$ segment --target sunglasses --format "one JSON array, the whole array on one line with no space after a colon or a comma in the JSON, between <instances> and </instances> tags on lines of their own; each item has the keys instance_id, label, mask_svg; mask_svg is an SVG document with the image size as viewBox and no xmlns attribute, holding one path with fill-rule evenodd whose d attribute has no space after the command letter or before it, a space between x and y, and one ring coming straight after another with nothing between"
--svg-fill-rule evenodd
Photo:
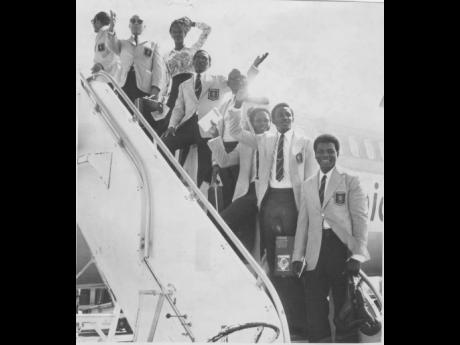
<instances>
[{"instance_id":1,"label":"sunglasses","mask_svg":"<svg viewBox=\"0 0 460 345\"><path fill-rule=\"evenodd\" d=\"M142 24L143 22L143 20L141 19L133 19L135 18L131 19L130 18L130 22L133 24Z\"/></svg>"}]
</instances>

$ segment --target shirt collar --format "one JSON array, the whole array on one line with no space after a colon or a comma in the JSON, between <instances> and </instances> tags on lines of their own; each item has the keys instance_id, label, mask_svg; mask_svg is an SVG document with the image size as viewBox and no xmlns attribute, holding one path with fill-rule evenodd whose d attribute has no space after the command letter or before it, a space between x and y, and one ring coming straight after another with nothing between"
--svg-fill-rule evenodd
<instances>
[{"instance_id":1,"label":"shirt collar","mask_svg":"<svg viewBox=\"0 0 460 345\"><path fill-rule=\"evenodd\" d=\"M128 40L131 44L135 45L134 35L131 35L129 39ZM138 35L138 44L137 44L138 46L143 44L147 42L146 40L142 41L140 37Z\"/></svg>"},{"instance_id":2,"label":"shirt collar","mask_svg":"<svg viewBox=\"0 0 460 345\"><path fill-rule=\"evenodd\" d=\"M204 73L200 73L200 79L201 81L205 80L206 76L206 72L202 72ZM196 80L198 73L194 72L194 76L195 80Z\"/></svg>"},{"instance_id":3,"label":"shirt collar","mask_svg":"<svg viewBox=\"0 0 460 345\"><path fill-rule=\"evenodd\" d=\"M319 180L321 184L321 181L324 175L326 175L326 181L329 181L332 173L336 168L335 166L325 174L321 171L321 168L319 171L320 173Z\"/></svg>"},{"instance_id":4,"label":"shirt collar","mask_svg":"<svg viewBox=\"0 0 460 345\"><path fill-rule=\"evenodd\" d=\"M284 133L285 138L287 139L291 139L293 135L293 129L291 126L291 129L290 129ZM278 130L278 139L281 135L281 134Z\"/></svg>"}]
</instances>

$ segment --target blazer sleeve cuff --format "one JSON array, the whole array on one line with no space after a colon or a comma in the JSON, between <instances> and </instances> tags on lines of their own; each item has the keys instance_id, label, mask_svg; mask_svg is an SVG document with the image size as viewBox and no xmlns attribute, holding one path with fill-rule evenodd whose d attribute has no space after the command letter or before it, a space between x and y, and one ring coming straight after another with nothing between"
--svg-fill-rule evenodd
<instances>
[{"instance_id":1,"label":"blazer sleeve cuff","mask_svg":"<svg viewBox=\"0 0 460 345\"><path fill-rule=\"evenodd\" d=\"M359 261L361 263L365 262L366 261L367 261L365 257L363 255L357 254L355 254L351 256L347 261L351 259L353 259Z\"/></svg>"}]
</instances>

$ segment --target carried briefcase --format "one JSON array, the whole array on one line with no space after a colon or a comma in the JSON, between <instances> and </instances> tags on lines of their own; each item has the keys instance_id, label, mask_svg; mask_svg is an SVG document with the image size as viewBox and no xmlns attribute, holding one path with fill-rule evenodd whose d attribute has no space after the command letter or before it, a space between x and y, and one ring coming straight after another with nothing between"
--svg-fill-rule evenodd
<instances>
[{"instance_id":1,"label":"carried briefcase","mask_svg":"<svg viewBox=\"0 0 460 345\"><path fill-rule=\"evenodd\" d=\"M294 236L277 236L275 244L275 261L274 276L285 277L291 277L295 276L295 275L292 269L292 254L294 247Z\"/></svg>"},{"instance_id":2,"label":"carried briefcase","mask_svg":"<svg viewBox=\"0 0 460 345\"><path fill-rule=\"evenodd\" d=\"M159 121L165 117L168 111L165 107L162 102L151 99L147 97L143 97L135 99L135 105L139 110L142 115L150 122L149 120Z\"/></svg>"},{"instance_id":3,"label":"carried briefcase","mask_svg":"<svg viewBox=\"0 0 460 345\"><path fill-rule=\"evenodd\" d=\"M356 284L356 278L350 275L346 278L348 278L345 301L337 316L335 316L334 321L337 331L344 333L358 330L369 336L377 334L381 329L381 323L379 319L372 314L369 305L370 297L364 291L361 285L363 280Z\"/></svg>"}]
</instances>

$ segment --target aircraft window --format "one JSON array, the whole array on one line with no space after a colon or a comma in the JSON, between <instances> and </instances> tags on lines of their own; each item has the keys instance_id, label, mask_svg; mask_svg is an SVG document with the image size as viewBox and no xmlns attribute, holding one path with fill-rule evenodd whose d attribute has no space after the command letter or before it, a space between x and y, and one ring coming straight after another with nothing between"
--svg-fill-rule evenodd
<instances>
[{"instance_id":1,"label":"aircraft window","mask_svg":"<svg viewBox=\"0 0 460 345\"><path fill-rule=\"evenodd\" d=\"M364 142L365 147L367 156L369 159L374 160L376 157L373 145L370 141L366 139Z\"/></svg>"},{"instance_id":2,"label":"aircraft window","mask_svg":"<svg viewBox=\"0 0 460 345\"><path fill-rule=\"evenodd\" d=\"M347 157L351 155L349 145L347 145L347 137L343 135L337 135L337 139L338 138L341 145L340 148L340 154Z\"/></svg>"},{"instance_id":3,"label":"aircraft window","mask_svg":"<svg viewBox=\"0 0 460 345\"><path fill-rule=\"evenodd\" d=\"M383 142L379 142L379 146L380 152L382 159L384 159L384 146Z\"/></svg>"},{"instance_id":4,"label":"aircraft window","mask_svg":"<svg viewBox=\"0 0 460 345\"><path fill-rule=\"evenodd\" d=\"M350 136L349 139L349 144L352 155L359 158L360 157L359 152L359 147L358 143L354 137L352 136Z\"/></svg>"}]
</instances>

